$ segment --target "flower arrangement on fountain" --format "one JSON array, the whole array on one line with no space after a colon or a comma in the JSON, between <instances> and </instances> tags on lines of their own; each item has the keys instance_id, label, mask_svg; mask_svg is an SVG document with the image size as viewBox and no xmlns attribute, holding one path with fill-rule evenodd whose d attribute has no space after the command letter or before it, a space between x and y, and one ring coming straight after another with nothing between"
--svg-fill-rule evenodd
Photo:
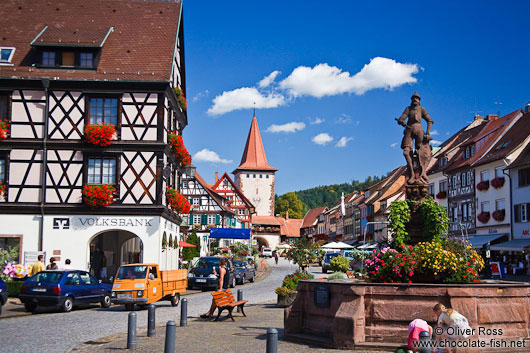
<instances>
[{"instance_id":1,"label":"flower arrangement on fountain","mask_svg":"<svg viewBox=\"0 0 530 353\"><path fill-rule=\"evenodd\" d=\"M410 218L410 207L407 201L396 201L391 206L389 228L393 234L391 246L373 250L371 256L365 260L366 269L368 277L372 282L397 283L431 282L436 283L461 283L478 282L479 278L478 274L484 267L484 261L470 245L459 240L447 239L441 236L447 234L449 221L445 208L430 198L416 206L424 219L423 236L424 241L412 246L405 226Z\"/></svg>"},{"instance_id":2,"label":"flower arrangement on fountain","mask_svg":"<svg viewBox=\"0 0 530 353\"><path fill-rule=\"evenodd\" d=\"M93 185L84 185L82 193L85 204L91 207L104 207L109 205L114 202L114 194L116 190L114 186L110 184L97 184Z\"/></svg>"},{"instance_id":3,"label":"flower arrangement on fountain","mask_svg":"<svg viewBox=\"0 0 530 353\"><path fill-rule=\"evenodd\" d=\"M299 281L303 280L314 279L313 275L306 272L298 271L286 276L283 281L282 286L275 288L275 293L280 296L287 296L291 292L296 291L298 286Z\"/></svg>"},{"instance_id":4,"label":"flower arrangement on fountain","mask_svg":"<svg viewBox=\"0 0 530 353\"><path fill-rule=\"evenodd\" d=\"M3 140L7 138L9 130L9 122L8 122L4 120L0 120L0 140Z\"/></svg>"},{"instance_id":5,"label":"flower arrangement on fountain","mask_svg":"<svg viewBox=\"0 0 530 353\"><path fill-rule=\"evenodd\" d=\"M181 164L184 166L191 164L192 158L185 146L181 135L179 135L176 133L170 133L168 137L170 147L176 158L180 160Z\"/></svg>"},{"instance_id":6,"label":"flower arrangement on fountain","mask_svg":"<svg viewBox=\"0 0 530 353\"><path fill-rule=\"evenodd\" d=\"M113 124L103 123L96 124L87 124L85 127L84 136L86 141L94 145L103 147L111 145L112 141L116 139L116 132L115 128Z\"/></svg>"},{"instance_id":7,"label":"flower arrangement on fountain","mask_svg":"<svg viewBox=\"0 0 530 353\"><path fill-rule=\"evenodd\" d=\"M188 200L181 194L176 189L168 187L166 192L168 204L172 210L179 214L189 214L191 206Z\"/></svg>"}]
</instances>

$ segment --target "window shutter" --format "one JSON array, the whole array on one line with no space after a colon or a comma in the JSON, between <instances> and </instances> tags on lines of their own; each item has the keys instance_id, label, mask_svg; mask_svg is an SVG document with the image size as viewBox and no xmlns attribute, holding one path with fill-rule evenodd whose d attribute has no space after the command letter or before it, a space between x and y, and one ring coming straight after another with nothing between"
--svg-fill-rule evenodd
<instances>
[{"instance_id":1,"label":"window shutter","mask_svg":"<svg viewBox=\"0 0 530 353\"><path fill-rule=\"evenodd\" d=\"M520 205L514 205L514 221L516 222L520 222Z\"/></svg>"},{"instance_id":2,"label":"window shutter","mask_svg":"<svg viewBox=\"0 0 530 353\"><path fill-rule=\"evenodd\" d=\"M236 218L234 218L236 217L232 218L231 223L232 226L236 226Z\"/></svg>"},{"instance_id":3,"label":"window shutter","mask_svg":"<svg viewBox=\"0 0 530 353\"><path fill-rule=\"evenodd\" d=\"M207 225L207 216L206 214L202 214L201 217L201 225Z\"/></svg>"},{"instance_id":4,"label":"window shutter","mask_svg":"<svg viewBox=\"0 0 530 353\"><path fill-rule=\"evenodd\" d=\"M190 214L188 216L188 223L189 225L193 225L193 216L194 215Z\"/></svg>"},{"instance_id":5,"label":"window shutter","mask_svg":"<svg viewBox=\"0 0 530 353\"><path fill-rule=\"evenodd\" d=\"M215 224L218 225L220 224L220 217L221 219L220 215L217 214L215 217L216 219Z\"/></svg>"},{"instance_id":6,"label":"window shutter","mask_svg":"<svg viewBox=\"0 0 530 353\"><path fill-rule=\"evenodd\" d=\"M527 203L526 206L526 221L529 222L530 220L530 203Z\"/></svg>"}]
</instances>

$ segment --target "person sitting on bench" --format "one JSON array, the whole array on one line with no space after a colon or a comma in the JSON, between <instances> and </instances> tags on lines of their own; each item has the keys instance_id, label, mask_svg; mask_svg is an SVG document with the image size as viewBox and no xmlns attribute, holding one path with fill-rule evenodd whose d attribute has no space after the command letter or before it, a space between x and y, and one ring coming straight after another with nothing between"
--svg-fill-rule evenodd
<instances>
[{"instance_id":1,"label":"person sitting on bench","mask_svg":"<svg viewBox=\"0 0 530 353\"><path fill-rule=\"evenodd\" d=\"M219 261L220 272L218 276L215 269L215 265L213 268L213 273L219 278L217 291L224 290L228 289L229 285L229 273L226 268L226 259L222 257ZM207 313L199 315L202 318L209 318L213 317L213 314L217 306L214 299L212 297L212 303L210 309Z\"/></svg>"}]
</instances>

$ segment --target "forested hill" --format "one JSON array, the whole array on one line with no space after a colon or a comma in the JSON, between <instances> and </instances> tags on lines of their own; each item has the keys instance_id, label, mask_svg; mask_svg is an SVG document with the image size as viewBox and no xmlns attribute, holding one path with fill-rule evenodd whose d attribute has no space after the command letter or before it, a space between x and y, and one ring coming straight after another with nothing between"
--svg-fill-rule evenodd
<instances>
[{"instance_id":1,"label":"forested hill","mask_svg":"<svg viewBox=\"0 0 530 353\"><path fill-rule=\"evenodd\" d=\"M309 189L297 191L295 193L300 200L306 205L308 210L309 209L326 206L329 207L333 206L340 198L343 192L345 196L355 190L359 191L365 189L374 184L382 179L382 177L373 176L375 177L368 177L364 182L360 182L355 179L351 184L347 183L324 186L320 186Z\"/></svg>"}]
</instances>

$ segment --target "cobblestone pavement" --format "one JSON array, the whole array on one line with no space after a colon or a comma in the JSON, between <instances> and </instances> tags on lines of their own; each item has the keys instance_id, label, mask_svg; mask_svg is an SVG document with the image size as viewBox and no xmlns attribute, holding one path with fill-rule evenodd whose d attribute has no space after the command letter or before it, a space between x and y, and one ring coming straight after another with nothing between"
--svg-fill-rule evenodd
<instances>
[{"instance_id":1,"label":"cobblestone pavement","mask_svg":"<svg viewBox=\"0 0 530 353\"><path fill-rule=\"evenodd\" d=\"M0 352L68 352L74 347L82 343L115 334L126 332L128 312L124 310L123 306L112 306L108 309L97 308L92 310L80 309L68 313L48 312L44 314L0 319L0 335L1 341ZM270 259L266 261L273 268L268 277L254 283L236 287L244 290L244 297L251 304L256 304L274 300L276 296L273 289L280 285L284 277L296 269L295 265L290 266L288 262L282 259L278 266L274 266L274 260ZM187 295L188 301L188 315L193 318L209 309L211 302L211 296L210 292ZM166 322L171 319L179 323L180 306L172 308L169 302L160 302L156 304L157 309L156 314L157 322ZM138 328L147 326L147 310L137 310Z\"/></svg>"}]
</instances>

